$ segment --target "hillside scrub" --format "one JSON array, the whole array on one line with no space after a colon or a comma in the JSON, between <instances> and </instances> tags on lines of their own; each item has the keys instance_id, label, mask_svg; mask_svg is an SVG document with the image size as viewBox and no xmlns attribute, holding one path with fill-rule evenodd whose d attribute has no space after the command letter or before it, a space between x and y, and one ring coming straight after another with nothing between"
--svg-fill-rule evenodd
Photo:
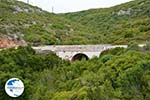
<instances>
[{"instance_id":1,"label":"hillside scrub","mask_svg":"<svg viewBox=\"0 0 150 100\"><path fill-rule=\"evenodd\" d=\"M29 44L36 46L41 45L66 44L127 44L128 42L135 41L141 44L145 43L145 42L149 41L150 35L150 0L136 0L123 4L109 8L92 9L90 10L78 12L63 14L56 14L47 12L37 7L33 6L14 0L0 0L0 35L7 35L8 37L12 34L14 34L21 40L25 40Z\"/></svg>"}]
</instances>

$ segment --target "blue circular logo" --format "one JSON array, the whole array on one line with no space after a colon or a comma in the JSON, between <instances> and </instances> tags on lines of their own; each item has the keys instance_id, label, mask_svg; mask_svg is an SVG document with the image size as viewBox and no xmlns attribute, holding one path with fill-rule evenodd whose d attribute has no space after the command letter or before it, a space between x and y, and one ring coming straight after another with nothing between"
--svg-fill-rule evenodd
<instances>
[{"instance_id":1,"label":"blue circular logo","mask_svg":"<svg viewBox=\"0 0 150 100\"><path fill-rule=\"evenodd\" d=\"M20 79L16 78L12 78L8 80L5 85L5 90L7 94L11 97L18 97L23 93L24 89L24 85L22 81Z\"/></svg>"}]
</instances>

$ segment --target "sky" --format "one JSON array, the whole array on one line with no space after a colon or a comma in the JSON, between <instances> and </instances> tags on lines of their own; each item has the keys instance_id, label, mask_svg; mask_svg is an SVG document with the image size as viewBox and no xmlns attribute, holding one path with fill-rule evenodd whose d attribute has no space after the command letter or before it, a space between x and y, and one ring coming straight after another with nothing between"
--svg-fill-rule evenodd
<instances>
[{"instance_id":1,"label":"sky","mask_svg":"<svg viewBox=\"0 0 150 100\"><path fill-rule=\"evenodd\" d=\"M132 0L29 0L29 4L40 7L41 8L44 10L49 11L47 12L51 12L53 11L55 13L62 13L73 12L85 10L95 8L102 8L109 7L123 3L130 1ZM17 1L22 1L27 3L28 0L19 0Z\"/></svg>"}]
</instances>

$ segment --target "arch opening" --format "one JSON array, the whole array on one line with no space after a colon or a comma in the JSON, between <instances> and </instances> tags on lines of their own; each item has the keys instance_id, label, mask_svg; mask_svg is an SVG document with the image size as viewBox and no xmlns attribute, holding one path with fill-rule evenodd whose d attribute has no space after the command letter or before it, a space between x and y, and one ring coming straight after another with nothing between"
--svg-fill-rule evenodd
<instances>
[{"instance_id":1,"label":"arch opening","mask_svg":"<svg viewBox=\"0 0 150 100\"><path fill-rule=\"evenodd\" d=\"M77 54L73 56L71 61L74 61L79 60L80 61L84 59L87 60L89 59L87 55L80 53L78 54Z\"/></svg>"}]
</instances>

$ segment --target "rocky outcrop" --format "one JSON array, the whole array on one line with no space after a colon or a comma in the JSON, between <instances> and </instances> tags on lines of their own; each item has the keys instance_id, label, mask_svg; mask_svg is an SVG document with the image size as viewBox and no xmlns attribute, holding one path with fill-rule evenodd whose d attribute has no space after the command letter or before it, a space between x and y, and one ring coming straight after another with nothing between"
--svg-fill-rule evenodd
<instances>
[{"instance_id":1,"label":"rocky outcrop","mask_svg":"<svg viewBox=\"0 0 150 100\"><path fill-rule=\"evenodd\" d=\"M31 8L31 7L27 5L26 4L23 8L22 5L16 5L12 7L14 8L14 9L13 13L15 13L13 14L22 12L29 13L43 13L42 9L36 8Z\"/></svg>"},{"instance_id":2,"label":"rocky outcrop","mask_svg":"<svg viewBox=\"0 0 150 100\"><path fill-rule=\"evenodd\" d=\"M23 41L21 41L14 39L10 38L12 37L2 36L4 37L0 37L0 49L7 48L16 47L21 46L25 46L27 44Z\"/></svg>"},{"instance_id":3,"label":"rocky outcrop","mask_svg":"<svg viewBox=\"0 0 150 100\"><path fill-rule=\"evenodd\" d=\"M131 15L131 11L130 10L124 11L126 10L120 10L118 13L118 15Z\"/></svg>"}]
</instances>

